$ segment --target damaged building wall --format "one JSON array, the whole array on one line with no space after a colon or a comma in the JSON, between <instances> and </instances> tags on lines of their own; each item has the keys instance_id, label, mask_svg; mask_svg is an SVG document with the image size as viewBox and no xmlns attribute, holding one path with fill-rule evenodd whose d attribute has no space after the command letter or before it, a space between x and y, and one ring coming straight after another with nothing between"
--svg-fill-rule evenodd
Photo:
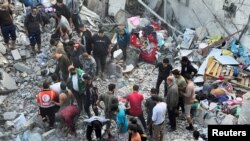
<instances>
[{"instance_id":1,"label":"damaged building wall","mask_svg":"<svg viewBox=\"0 0 250 141\"><path fill-rule=\"evenodd\" d=\"M249 5L250 7L250 1L244 0L167 0L167 10L168 17L170 21L176 20L184 27L192 28L205 27L209 33L210 36L214 36L218 35L227 36L229 32L231 34L237 31L242 29L247 23L250 12ZM250 40L249 30L242 36L241 42L243 46L248 47ZM163 17L164 8L162 5L161 10L161 16ZM226 30L224 30L222 26L224 26ZM172 10L172 12L168 12ZM218 23L221 22L221 26L220 23Z\"/></svg>"}]
</instances>

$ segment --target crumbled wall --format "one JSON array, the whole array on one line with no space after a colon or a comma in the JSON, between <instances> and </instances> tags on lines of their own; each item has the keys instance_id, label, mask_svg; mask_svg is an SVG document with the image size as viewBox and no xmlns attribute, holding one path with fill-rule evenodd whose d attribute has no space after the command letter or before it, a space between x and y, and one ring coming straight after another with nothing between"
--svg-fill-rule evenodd
<instances>
[{"instance_id":1,"label":"crumbled wall","mask_svg":"<svg viewBox=\"0 0 250 141\"><path fill-rule=\"evenodd\" d=\"M203 26L207 28L210 35L212 36L217 35L221 35L226 36L227 34L220 25L215 19L214 17L208 9L203 2L204 1L209 8L218 18L222 23L222 24L228 31L231 34L243 28L243 26L247 23L248 17L250 13L250 2L249 0L166 0L168 2L167 7L167 11L168 17L169 18L173 18L173 14L174 12L175 21L176 20L184 27L190 27L197 28ZM236 7L235 17L228 18L228 13L227 11L223 9L223 5L226 6L230 6L231 2L235 4L237 8ZM250 32L247 32L242 38L241 43L247 48L250 42ZM162 5L160 14L163 18L163 14L164 8ZM172 9L173 8L173 13L169 12L168 11ZM229 3L227 4L226 5L226 1ZM170 21L173 19L169 19ZM187 4L185 3L188 2Z\"/></svg>"}]
</instances>

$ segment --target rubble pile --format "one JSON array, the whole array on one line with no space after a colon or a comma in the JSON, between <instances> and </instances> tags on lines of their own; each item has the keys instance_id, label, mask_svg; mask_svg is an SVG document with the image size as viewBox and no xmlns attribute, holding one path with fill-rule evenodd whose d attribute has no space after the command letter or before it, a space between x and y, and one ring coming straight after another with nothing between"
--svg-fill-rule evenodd
<instances>
[{"instance_id":1,"label":"rubble pile","mask_svg":"<svg viewBox=\"0 0 250 141\"><path fill-rule=\"evenodd\" d=\"M108 83L115 83L117 87L116 97L118 96L121 104L125 103L125 98L132 90L133 84L139 84L141 93L144 94L145 99L149 97L149 92L152 87L155 87L158 73L157 71L152 72L155 63L160 61L164 58L168 58L174 67L180 69L181 67L180 61L181 57L186 56L191 60L194 66L198 69L198 73L194 80L196 84L196 102L193 107L197 111L193 114L195 122L194 127L202 134L207 135L207 125L212 124L249 124L250 122L246 115L250 115L248 106L250 105L248 89L250 76L248 70L250 70L249 51L242 48L231 35L227 37L210 37L202 33L201 29L186 29L183 35L176 37L169 35L167 30L161 30L161 24L143 17L136 16L130 17L125 21L131 34L127 61L125 62L126 67L121 66L125 63L120 60L122 52L116 52L114 62L108 61L106 72L107 76L106 80L98 79L94 81L94 85L96 85L101 93L106 92ZM0 95L0 113L3 113L0 117L0 140L14 140L18 141L23 140L35 141L46 140L50 141L73 140L85 140L85 131L81 117L77 123L77 137L63 135L59 129L46 130L38 115L38 107L35 101L35 94L41 90L41 84L45 78L55 71L55 60L51 58L52 49L49 44L50 37L54 30L52 26L46 26L42 35L42 52L35 56L31 56L28 41L23 28L23 21L25 13L22 12L22 7L18 2L15 6L15 13L14 17L18 30L17 49L10 51L5 47L1 37L0 48ZM116 22L110 19L106 19L106 23L101 23L100 17L82 5L81 16L87 28L93 33L97 32L100 26L107 28L111 38L113 35L113 25ZM192 134L184 128L187 121L177 119L177 131L169 133L166 130L166 140L176 141L180 140L187 141L192 139ZM160 95L163 96L163 86L161 86ZM79 40L78 36L74 33L73 38ZM207 85L209 88L204 89ZM52 23L56 21L51 20Z\"/></svg>"}]
</instances>

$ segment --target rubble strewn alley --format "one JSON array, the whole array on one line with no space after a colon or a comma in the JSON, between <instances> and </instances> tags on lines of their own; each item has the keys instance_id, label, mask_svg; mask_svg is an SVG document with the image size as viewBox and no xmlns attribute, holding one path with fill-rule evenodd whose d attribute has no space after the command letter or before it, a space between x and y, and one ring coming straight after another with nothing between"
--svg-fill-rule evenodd
<instances>
[{"instance_id":1,"label":"rubble strewn alley","mask_svg":"<svg viewBox=\"0 0 250 141\"><path fill-rule=\"evenodd\" d=\"M149 141L173 141L208 140L208 125L249 125L250 108L250 65L249 34L250 10L247 10L250 2L242 0L225 0L219 2L215 0L120 0L62 0L22 1L0 0L0 24L1 28L0 47L0 141L87 141L94 140L121 141L136 138L136 132L143 141L144 134ZM156 107L164 113L162 116L156 115ZM131 122L134 116L138 124L134 127ZM157 104L168 104L164 109ZM197 140L194 136L197 132L200 134ZM123 122L119 128L122 116L125 118ZM99 121L99 126L94 125L94 121ZM139 133L139 126L143 133ZM98 130L102 136L98 137ZM92 135L88 130L93 130ZM139 91L135 90L139 85ZM50 91L48 95L44 91ZM143 95L143 100L139 100ZM163 118L163 122L158 123Z\"/></svg>"}]
</instances>

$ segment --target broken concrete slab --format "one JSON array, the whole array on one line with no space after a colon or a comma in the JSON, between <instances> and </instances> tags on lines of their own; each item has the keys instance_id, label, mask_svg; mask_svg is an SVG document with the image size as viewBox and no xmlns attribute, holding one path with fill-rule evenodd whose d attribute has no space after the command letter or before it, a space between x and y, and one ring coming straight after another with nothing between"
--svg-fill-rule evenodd
<instances>
[{"instance_id":1,"label":"broken concrete slab","mask_svg":"<svg viewBox=\"0 0 250 141\"><path fill-rule=\"evenodd\" d=\"M55 134L55 129L53 129L49 131L43 134L42 133L43 140L46 140L51 136Z\"/></svg>"},{"instance_id":2,"label":"broken concrete slab","mask_svg":"<svg viewBox=\"0 0 250 141\"><path fill-rule=\"evenodd\" d=\"M22 72L31 73L32 73L32 72L31 68L30 68L24 64L22 63L16 63L15 65L14 63L14 68Z\"/></svg>"},{"instance_id":3,"label":"broken concrete slab","mask_svg":"<svg viewBox=\"0 0 250 141\"><path fill-rule=\"evenodd\" d=\"M4 100L8 97L6 96L0 96L0 105L3 104Z\"/></svg>"},{"instance_id":4,"label":"broken concrete slab","mask_svg":"<svg viewBox=\"0 0 250 141\"><path fill-rule=\"evenodd\" d=\"M26 50L20 50L20 52L19 52L21 57L24 58L26 58Z\"/></svg>"},{"instance_id":5,"label":"broken concrete slab","mask_svg":"<svg viewBox=\"0 0 250 141\"><path fill-rule=\"evenodd\" d=\"M21 56L18 50L19 49L14 49L16 50L12 50L11 53L15 61L16 60L20 60L21 58Z\"/></svg>"},{"instance_id":6,"label":"broken concrete slab","mask_svg":"<svg viewBox=\"0 0 250 141\"><path fill-rule=\"evenodd\" d=\"M6 54L7 49L6 48L0 41L0 53L5 54Z\"/></svg>"},{"instance_id":7,"label":"broken concrete slab","mask_svg":"<svg viewBox=\"0 0 250 141\"><path fill-rule=\"evenodd\" d=\"M250 117L249 119L250 111L250 107L249 109L250 105L250 94L249 92L243 95L242 110L239 116L238 124L244 124L242 125L246 124L250 124Z\"/></svg>"},{"instance_id":8,"label":"broken concrete slab","mask_svg":"<svg viewBox=\"0 0 250 141\"><path fill-rule=\"evenodd\" d=\"M17 115L16 111L12 112L6 112L3 114L4 120L11 120L15 119Z\"/></svg>"},{"instance_id":9,"label":"broken concrete slab","mask_svg":"<svg viewBox=\"0 0 250 141\"><path fill-rule=\"evenodd\" d=\"M16 91L18 88L15 81L11 76L2 69L0 69L0 73L2 74L2 79L0 81L0 94L5 94L11 92Z\"/></svg>"},{"instance_id":10,"label":"broken concrete slab","mask_svg":"<svg viewBox=\"0 0 250 141\"><path fill-rule=\"evenodd\" d=\"M108 14L111 16L115 16L120 9L124 10L125 8L126 0L119 0L119 2L116 1L118 0L109 0L109 5Z\"/></svg>"},{"instance_id":11,"label":"broken concrete slab","mask_svg":"<svg viewBox=\"0 0 250 141\"><path fill-rule=\"evenodd\" d=\"M14 122L14 127L18 130L22 129L24 126L26 122L26 119L23 113L22 114L12 122Z\"/></svg>"}]
</instances>

